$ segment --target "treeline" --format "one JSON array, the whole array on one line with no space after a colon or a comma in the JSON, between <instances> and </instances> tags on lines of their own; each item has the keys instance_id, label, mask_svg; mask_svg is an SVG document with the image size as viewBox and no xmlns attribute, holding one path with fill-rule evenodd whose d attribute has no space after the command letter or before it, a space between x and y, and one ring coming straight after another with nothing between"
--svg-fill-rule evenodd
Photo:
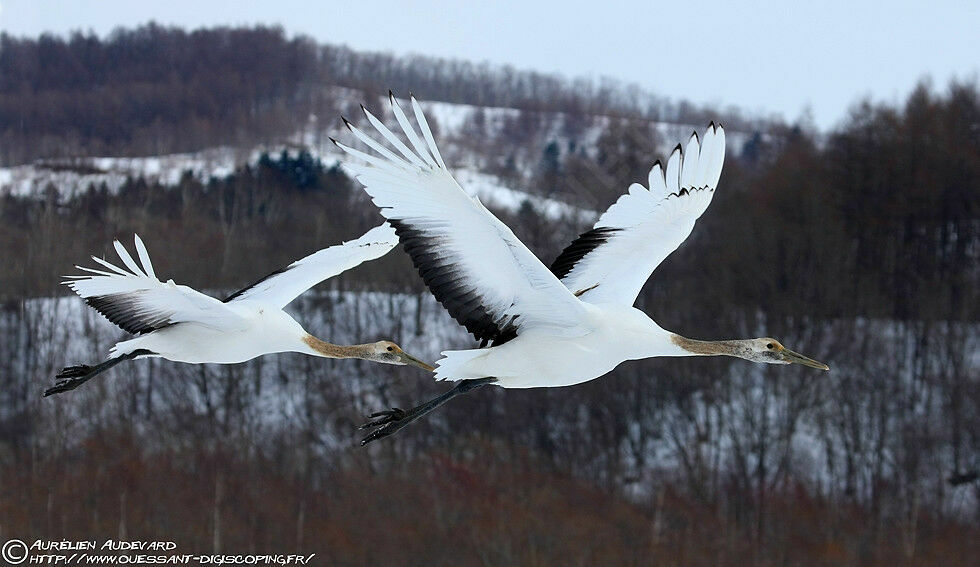
<instances>
[{"instance_id":1,"label":"treeline","mask_svg":"<svg viewBox=\"0 0 980 567\"><path fill-rule=\"evenodd\" d=\"M685 101L675 102L656 95L634 84L627 84L611 78L592 79L567 77L532 71L519 70L514 67L417 55L400 57L388 53L360 52L341 46L325 45L320 48L321 67L330 83L361 90L366 93L385 93L389 88L401 93L415 92L426 99L488 107L505 107L537 112L561 112L573 114L605 115L677 122L700 123L722 117L733 126L744 128L758 127L768 122L763 118L746 116L737 108L714 109L700 106Z\"/></svg>"},{"instance_id":2,"label":"treeline","mask_svg":"<svg viewBox=\"0 0 980 567\"><path fill-rule=\"evenodd\" d=\"M263 153L254 165L244 165L228 176L201 180L187 171L174 187L131 177L116 191L111 191L103 184L90 184L87 189L66 199L52 184L41 195L22 197L0 194L0 244L6 258L0 270L0 300L60 294L57 276L98 250L110 251L114 237L130 244L134 232L145 238L159 273L195 287L220 291L240 288L318 249L355 238L384 220L350 178L336 166L328 168L306 151L283 152L275 157ZM378 289L390 288L395 278L402 278L396 287L412 286L408 272L391 268L400 257L395 255L365 266L358 273Z\"/></svg>"},{"instance_id":3,"label":"treeline","mask_svg":"<svg viewBox=\"0 0 980 567\"><path fill-rule=\"evenodd\" d=\"M73 33L67 38L45 34L35 39L0 35L0 164L22 163L36 158L84 155L148 155L192 150L223 144L251 145L256 141L290 134L308 119L303 112L317 83L317 46L305 38L287 39L280 28L215 28L190 31L151 24L132 29L118 29L104 39L90 33Z\"/></svg>"},{"instance_id":4,"label":"treeline","mask_svg":"<svg viewBox=\"0 0 980 567\"><path fill-rule=\"evenodd\" d=\"M719 118L718 112L686 103L672 103L635 87L610 80L571 79L509 67L417 56L404 58L382 53L361 53L342 46L320 45L305 37L287 38L281 27L221 27L192 30L150 24L131 29L120 28L103 38L91 33L73 32L69 37L43 35L35 39L0 34L0 165L21 164L35 159L89 155L134 156L190 151L217 145L247 146L291 136L317 115L331 120L343 106L329 86L361 89L369 99L393 89L401 93L414 92L428 100L579 114L615 115L700 123ZM728 124L745 127L765 122L742 117L737 109L724 109Z\"/></svg>"}]
</instances>

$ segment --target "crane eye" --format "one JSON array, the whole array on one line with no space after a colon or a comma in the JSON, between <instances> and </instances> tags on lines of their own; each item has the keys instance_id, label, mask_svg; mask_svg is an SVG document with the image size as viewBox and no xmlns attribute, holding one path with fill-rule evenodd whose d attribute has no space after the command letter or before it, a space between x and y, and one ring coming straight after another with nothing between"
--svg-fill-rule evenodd
<instances>
[{"instance_id":1,"label":"crane eye","mask_svg":"<svg viewBox=\"0 0 980 567\"><path fill-rule=\"evenodd\" d=\"M772 343L768 343L766 346L767 349L772 349L774 348L774 344Z\"/></svg>"},{"instance_id":2,"label":"crane eye","mask_svg":"<svg viewBox=\"0 0 980 567\"><path fill-rule=\"evenodd\" d=\"M392 352L394 351L394 347L392 346L388 346L387 349L388 352Z\"/></svg>"}]
</instances>

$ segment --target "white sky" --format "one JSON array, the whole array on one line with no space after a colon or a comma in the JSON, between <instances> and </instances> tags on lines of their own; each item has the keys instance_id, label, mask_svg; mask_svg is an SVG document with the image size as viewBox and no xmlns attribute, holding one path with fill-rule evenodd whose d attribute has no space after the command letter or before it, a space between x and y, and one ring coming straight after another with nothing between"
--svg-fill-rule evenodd
<instances>
[{"instance_id":1,"label":"white sky","mask_svg":"<svg viewBox=\"0 0 980 567\"><path fill-rule=\"evenodd\" d=\"M663 97L742 107L749 112L777 113L792 121L808 106L818 126L827 129L843 117L849 105L862 96L892 103L901 102L919 79L928 75L939 90L953 77L976 81L980 63L980 0L881 1L877 2L832 0L816 2L762 1L742 3L716 0L551 2L532 0L497 2L456 0L302 1L114 0L0 0L0 30L13 34L35 36L44 31L92 30L102 35L121 25L132 26L149 21L192 27L221 24L281 24L289 34L303 33L323 42L346 44L356 49L422 54L511 64L518 68L589 77L607 76L636 83Z\"/></svg>"}]
</instances>

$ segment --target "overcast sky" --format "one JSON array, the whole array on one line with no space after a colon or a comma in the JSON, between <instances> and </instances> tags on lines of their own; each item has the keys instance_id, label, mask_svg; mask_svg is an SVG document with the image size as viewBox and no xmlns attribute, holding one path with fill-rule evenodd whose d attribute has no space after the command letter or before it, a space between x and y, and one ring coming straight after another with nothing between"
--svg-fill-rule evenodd
<instances>
[{"instance_id":1,"label":"overcast sky","mask_svg":"<svg viewBox=\"0 0 980 567\"><path fill-rule=\"evenodd\" d=\"M264 2L189 0L145 1L121 0L0 0L0 30L13 34L35 36L44 31L64 32L80 29L105 34L117 26L132 26L149 21L193 27L221 24L281 24L289 34L307 34L322 42L346 44L356 49L423 54L511 64L519 68L590 77L608 76L640 85L667 98L738 106L750 112L777 113L792 121L808 106L818 126L827 129L843 117L849 105L863 95L885 102L901 102L919 79L928 75L939 90L952 78L976 80L980 63L980 1L947 0L871 2L829 0L801 3L770 1L743 3L716 0L551 2L531 0L503 2L452 0L315 1L277 0Z\"/></svg>"}]
</instances>

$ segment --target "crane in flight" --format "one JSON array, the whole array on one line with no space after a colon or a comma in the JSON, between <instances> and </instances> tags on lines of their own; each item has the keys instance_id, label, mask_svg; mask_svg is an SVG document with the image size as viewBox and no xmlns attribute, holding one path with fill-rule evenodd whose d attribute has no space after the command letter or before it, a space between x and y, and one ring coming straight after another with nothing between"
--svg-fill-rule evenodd
<instances>
[{"instance_id":1,"label":"crane in flight","mask_svg":"<svg viewBox=\"0 0 980 567\"><path fill-rule=\"evenodd\" d=\"M408 411L395 408L375 413L361 429L374 429L360 443L365 444L392 434L456 396L488 384L509 388L569 386L601 377L624 361L655 357L726 355L768 364L800 364L828 371L826 365L788 349L773 338L709 341L690 339L666 330L632 305L651 272L685 240L712 199L725 155L725 134L721 125L710 124L702 139L695 133L672 151L665 165L656 161L649 174L647 187L634 183L593 225L566 248L548 269L517 237L476 198L462 189L447 168L417 100L410 98L421 137L389 91L392 111L411 148L362 106L366 119L390 148L343 119L354 136L375 152L369 154L333 140L336 145L357 160L346 164L393 227L429 290L457 321L482 342L481 348L445 351L435 370L437 379L457 381L453 389Z\"/></svg>"},{"instance_id":2,"label":"crane in flight","mask_svg":"<svg viewBox=\"0 0 980 567\"><path fill-rule=\"evenodd\" d=\"M91 258L104 269L75 266L87 274L66 277L65 283L89 305L123 330L140 336L115 344L107 361L94 365L67 366L57 374L55 384L43 393L47 396L71 390L122 361L146 357L160 357L173 361L189 363L239 363L268 353L295 352L329 358L357 358L395 365L412 365L431 372L433 367L403 351L397 344L387 340L347 346L331 344L309 334L283 308L300 294L316 284L370 260L381 257L399 243L393 228L386 223L372 229L356 240L323 249L270 274L222 301L170 280L165 283L157 279L146 248L139 236L134 236L139 265L119 241L113 243L125 269L96 257Z\"/></svg>"}]
</instances>

